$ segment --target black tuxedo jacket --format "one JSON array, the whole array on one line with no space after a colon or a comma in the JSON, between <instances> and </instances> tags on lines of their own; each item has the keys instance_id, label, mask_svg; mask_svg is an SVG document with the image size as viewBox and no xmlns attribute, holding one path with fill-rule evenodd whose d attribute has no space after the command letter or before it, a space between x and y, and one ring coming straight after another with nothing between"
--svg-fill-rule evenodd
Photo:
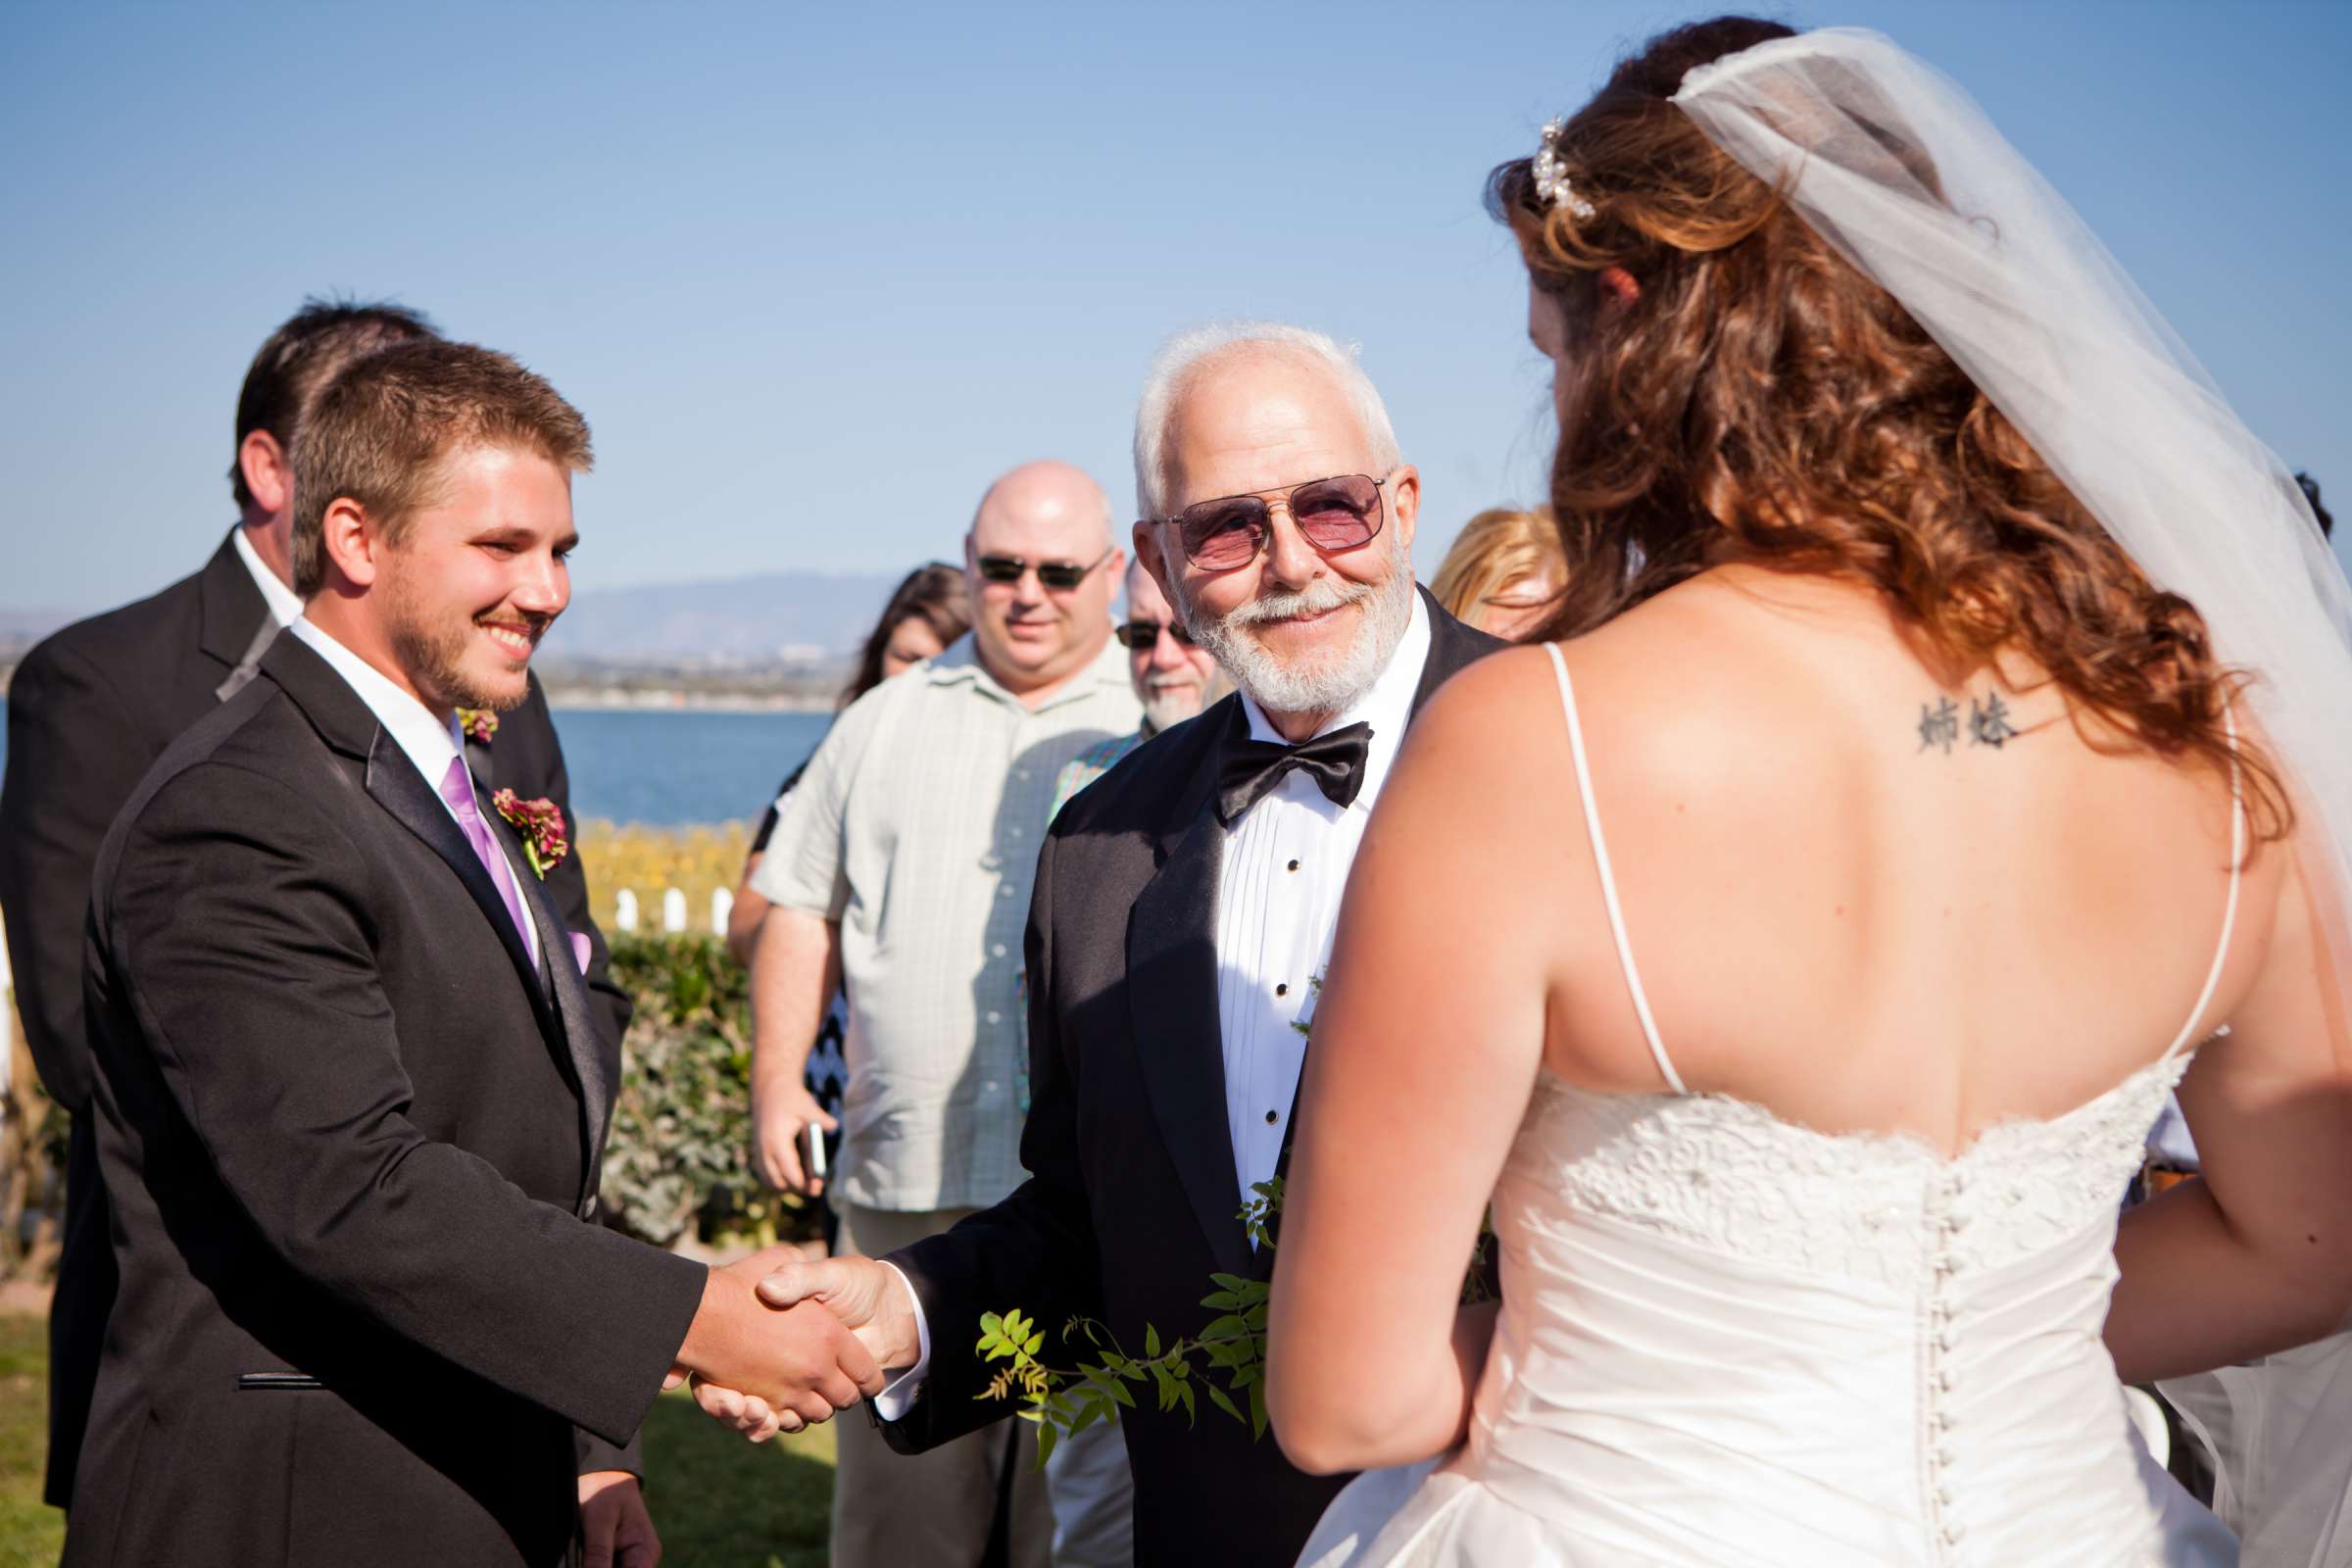
<instances>
[{"instance_id":1,"label":"black tuxedo jacket","mask_svg":"<svg viewBox=\"0 0 2352 1568\"><path fill-rule=\"evenodd\" d=\"M66 1564L563 1564L574 1550L576 1426L617 1445L636 1429L697 1308L707 1271L591 1223L617 1056L570 956L562 915L536 877L518 877L545 959L535 965L488 875L429 784L340 676L298 639L281 637L261 662L259 678L174 742L139 784L102 845L92 884L84 973L97 1142L122 1271L74 1491Z\"/></svg>"},{"instance_id":2,"label":"black tuxedo jacket","mask_svg":"<svg viewBox=\"0 0 2352 1568\"><path fill-rule=\"evenodd\" d=\"M51 1321L51 1412L46 1499L66 1507L104 1330L115 1293L114 1267L88 1112L92 1069L83 1031L80 959L92 866L109 824L150 765L180 733L220 706L222 683L254 656L269 611L230 538L224 540L202 570L150 598L67 627L38 645L19 665L9 696L9 763L0 794L0 893L21 1017L43 1085L74 1117L69 1152L66 1235ZM524 798L550 797L569 814L567 775L536 677L524 707L505 716L492 746L468 745L469 760L485 791L510 786ZM588 934L594 953L588 974L616 1042L629 1017L629 999L607 979L604 944L590 916L586 881L574 855L557 866L548 883L567 927ZM600 1446L583 1455L584 1469L634 1462Z\"/></svg>"},{"instance_id":3,"label":"black tuxedo jacket","mask_svg":"<svg viewBox=\"0 0 2352 1568\"><path fill-rule=\"evenodd\" d=\"M1101 1319L1126 1346L1141 1347L1147 1322L1170 1335L1194 1333L1215 1314L1200 1306L1214 1272L1268 1278L1272 1252L1252 1249L1245 1232L1227 1115L1214 941L1223 832L1212 808L1220 756L1248 732L1237 696L1155 737L1070 802L1044 843L1027 932L1033 1096L1021 1152L1031 1178L1005 1201L890 1258L906 1273L924 1307L933 1357L923 1391L904 1419L882 1429L894 1448L915 1453L1008 1414L1007 1403L976 1400L996 1370L970 1352L982 1313L1017 1307L1035 1316L1058 1351L1060 1327L1074 1314ZM1289 1568L1344 1477L1312 1478L1291 1466L1274 1444L1203 1403L1197 1422L1158 1413L1148 1396L1121 1418L1135 1481L1138 1566L1216 1563L1231 1568ZM1456 622L1424 594L1433 638L1413 710L1452 673L1504 644Z\"/></svg>"}]
</instances>

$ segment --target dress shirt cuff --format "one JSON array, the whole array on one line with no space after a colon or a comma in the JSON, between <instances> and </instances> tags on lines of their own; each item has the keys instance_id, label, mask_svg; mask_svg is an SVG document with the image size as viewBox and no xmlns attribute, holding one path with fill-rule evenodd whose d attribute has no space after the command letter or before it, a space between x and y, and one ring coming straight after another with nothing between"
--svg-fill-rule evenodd
<instances>
[{"instance_id":1,"label":"dress shirt cuff","mask_svg":"<svg viewBox=\"0 0 2352 1568\"><path fill-rule=\"evenodd\" d=\"M920 1298L904 1273L894 1264L884 1261L882 1265L895 1276L912 1304L918 1339L918 1356L913 1365L889 1383L873 1399L875 1414L886 1423L903 1419L918 1396L927 1375L931 1349L927 1321Z\"/></svg>"}]
</instances>

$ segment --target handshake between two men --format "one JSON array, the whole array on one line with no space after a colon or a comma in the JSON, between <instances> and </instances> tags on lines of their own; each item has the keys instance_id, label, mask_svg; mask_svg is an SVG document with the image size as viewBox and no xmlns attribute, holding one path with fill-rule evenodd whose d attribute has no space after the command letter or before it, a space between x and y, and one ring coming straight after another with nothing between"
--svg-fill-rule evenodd
<instances>
[{"instance_id":1,"label":"handshake between two men","mask_svg":"<svg viewBox=\"0 0 2352 1568\"><path fill-rule=\"evenodd\" d=\"M696 1401L706 1413L757 1443L821 1422L885 1389L888 1372L915 1369L924 1355L923 1334L911 1291L894 1268L871 1259L853 1256L808 1261L789 1246L768 1249L713 1272L665 1388L691 1381Z\"/></svg>"}]
</instances>

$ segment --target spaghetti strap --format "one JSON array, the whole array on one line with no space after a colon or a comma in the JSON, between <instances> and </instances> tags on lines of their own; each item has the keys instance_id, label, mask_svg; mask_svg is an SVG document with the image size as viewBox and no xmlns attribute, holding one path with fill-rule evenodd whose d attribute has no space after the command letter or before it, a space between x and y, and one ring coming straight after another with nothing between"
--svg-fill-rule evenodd
<instances>
[{"instance_id":1,"label":"spaghetti strap","mask_svg":"<svg viewBox=\"0 0 2352 1568\"><path fill-rule=\"evenodd\" d=\"M2180 1033L2159 1060L2169 1060L2194 1040L2199 1023L2218 987L2228 957L2239 905L2241 878L2247 834L2247 824L2236 747L2237 737L2232 710L2224 707L2225 729L2231 750L2232 836L2230 880L2220 940L2204 984Z\"/></svg>"},{"instance_id":2,"label":"spaghetti strap","mask_svg":"<svg viewBox=\"0 0 2352 1568\"><path fill-rule=\"evenodd\" d=\"M1605 906L1628 989L1652 1057L1666 1083L1679 1095L1688 1093L1663 1045L1630 945L1592 788L1579 714L1565 662L1556 644L1547 642L1544 646L1553 664L1566 719L1579 790Z\"/></svg>"}]
</instances>

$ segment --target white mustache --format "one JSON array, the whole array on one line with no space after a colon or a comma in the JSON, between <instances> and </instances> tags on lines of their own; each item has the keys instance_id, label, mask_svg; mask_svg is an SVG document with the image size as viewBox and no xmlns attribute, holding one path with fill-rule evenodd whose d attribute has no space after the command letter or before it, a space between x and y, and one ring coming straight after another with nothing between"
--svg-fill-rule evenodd
<instances>
[{"instance_id":1,"label":"white mustache","mask_svg":"<svg viewBox=\"0 0 2352 1568\"><path fill-rule=\"evenodd\" d=\"M1369 598L1375 590L1369 583L1349 582L1343 586L1338 582L1327 578L1296 592L1267 594L1237 608L1225 617L1227 625L1243 626L1326 612Z\"/></svg>"}]
</instances>

